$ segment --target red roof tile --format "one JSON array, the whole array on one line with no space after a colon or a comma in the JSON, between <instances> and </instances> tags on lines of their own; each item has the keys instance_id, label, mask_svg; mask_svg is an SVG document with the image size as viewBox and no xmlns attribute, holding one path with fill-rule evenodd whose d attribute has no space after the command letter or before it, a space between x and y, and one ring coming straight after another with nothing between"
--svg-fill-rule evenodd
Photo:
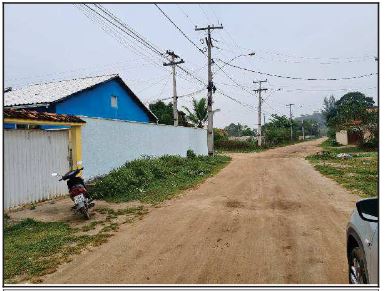
<instances>
[{"instance_id":1,"label":"red roof tile","mask_svg":"<svg viewBox=\"0 0 385 291\"><path fill-rule=\"evenodd\" d=\"M42 112L33 111L21 109L19 110L14 109L4 108L3 112L3 116L4 118L13 119L23 119L27 120L46 121L56 122L79 123L84 123L86 122L76 116L71 115L61 114Z\"/></svg>"}]
</instances>

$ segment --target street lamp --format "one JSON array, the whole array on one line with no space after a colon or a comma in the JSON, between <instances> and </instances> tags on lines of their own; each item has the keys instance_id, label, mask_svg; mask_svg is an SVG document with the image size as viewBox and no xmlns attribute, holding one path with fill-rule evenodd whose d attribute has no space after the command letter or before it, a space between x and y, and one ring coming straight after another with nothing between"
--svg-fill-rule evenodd
<instances>
[{"instance_id":1,"label":"street lamp","mask_svg":"<svg viewBox=\"0 0 385 291\"><path fill-rule=\"evenodd\" d=\"M253 56L255 55L255 52L251 52L247 54L242 54L235 57L234 57L224 64L223 66L219 67L219 70L222 70L226 65L230 64L230 63L238 58L242 57ZM218 70L215 72L216 73Z\"/></svg>"},{"instance_id":2,"label":"street lamp","mask_svg":"<svg viewBox=\"0 0 385 291\"><path fill-rule=\"evenodd\" d=\"M242 54L235 57L228 61L227 63L230 63L236 59L240 57L247 56L254 56L255 54L255 52L252 52L248 54Z\"/></svg>"}]
</instances>

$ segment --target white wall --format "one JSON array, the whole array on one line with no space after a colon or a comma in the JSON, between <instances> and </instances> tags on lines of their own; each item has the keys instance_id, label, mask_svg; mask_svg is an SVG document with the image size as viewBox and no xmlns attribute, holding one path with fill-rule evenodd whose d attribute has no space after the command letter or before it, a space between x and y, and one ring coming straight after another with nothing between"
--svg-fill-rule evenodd
<instances>
[{"instance_id":1,"label":"white wall","mask_svg":"<svg viewBox=\"0 0 385 291\"><path fill-rule=\"evenodd\" d=\"M80 117L87 122L82 128L82 144L83 154L84 176L87 179L91 177L106 174L111 170L122 165L127 161L131 161L144 155L152 156L173 155L177 155L186 156L187 149L192 149L196 154L203 155L207 155L208 151L207 146L207 131L203 129L180 127L142 123L94 118Z\"/></svg>"},{"instance_id":2,"label":"white wall","mask_svg":"<svg viewBox=\"0 0 385 291\"><path fill-rule=\"evenodd\" d=\"M344 145L348 145L348 134L346 130L341 130L337 132L336 133L336 140L339 144Z\"/></svg>"},{"instance_id":3,"label":"white wall","mask_svg":"<svg viewBox=\"0 0 385 291\"><path fill-rule=\"evenodd\" d=\"M68 130L54 131L30 130L4 130L4 209L47 199L60 195L66 195L68 192L67 187L65 182L59 182L58 178L50 176L54 171L64 175L69 169Z\"/></svg>"}]
</instances>

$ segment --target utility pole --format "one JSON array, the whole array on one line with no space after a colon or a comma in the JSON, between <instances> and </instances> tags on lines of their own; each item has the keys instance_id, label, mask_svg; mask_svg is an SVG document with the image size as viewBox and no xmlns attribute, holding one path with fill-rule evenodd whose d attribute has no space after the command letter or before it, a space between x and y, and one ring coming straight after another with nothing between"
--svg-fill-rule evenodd
<instances>
[{"instance_id":1,"label":"utility pole","mask_svg":"<svg viewBox=\"0 0 385 291\"><path fill-rule=\"evenodd\" d=\"M262 83L267 82L267 78L266 80L253 81L253 83L259 83L259 89L252 90L255 92L258 92L258 101L259 99L258 106L258 114L257 133L257 140L258 146L261 146L262 144L262 134L261 119L262 97L261 95L262 91L266 91L269 89L265 88L262 88Z\"/></svg>"},{"instance_id":2,"label":"utility pole","mask_svg":"<svg viewBox=\"0 0 385 291\"><path fill-rule=\"evenodd\" d=\"M293 126L292 119L292 106L296 105L291 103L289 104L285 105L290 107L290 121L291 137L291 141L293 141L293 128L292 124Z\"/></svg>"},{"instance_id":3,"label":"utility pole","mask_svg":"<svg viewBox=\"0 0 385 291\"><path fill-rule=\"evenodd\" d=\"M303 142L305 139L304 125L304 119L302 119L302 132Z\"/></svg>"},{"instance_id":4,"label":"utility pole","mask_svg":"<svg viewBox=\"0 0 385 291\"><path fill-rule=\"evenodd\" d=\"M205 38L207 46L208 68L208 87L207 85L208 93L207 103L208 109L208 122L207 133L208 155L211 156L214 154L214 142L213 121L213 115L214 113L212 107L213 102L212 99L213 91L215 92L216 89L213 83L212 72L212 68L211 68L213 61L211 55L211 49L213 46L211 36L211 30L219 29L223 29L222 23L220 26L209 25L205 27L198 28L196 25L195 31L207 30L207 37Z\"/></svg>"},{"instance_id":5,"label":"utility pole","mask_svg":"<svg viewBox=\"0 0 385 291\"><path fill-rule=\"evenodd\" d=\"M177 61L175 60L179 58L180 57L173 52L174 51L167 50L166 52L171 58L170 62L168 63L163 63L163 66L172 66L173 80L173 114L174 126L178 126L178 115L177 102L178 96L177 98L176 83L176 65L184 63L184 62L183 58Z\"/></svg>"}]
</instances>

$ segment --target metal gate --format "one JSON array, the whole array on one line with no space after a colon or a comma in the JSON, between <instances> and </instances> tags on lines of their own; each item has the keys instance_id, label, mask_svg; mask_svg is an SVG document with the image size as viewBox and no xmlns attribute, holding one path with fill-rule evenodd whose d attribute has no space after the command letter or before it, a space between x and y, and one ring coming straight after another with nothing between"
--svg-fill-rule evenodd
<instances>
[{"instance_id":1,"label":"metal gate","mask_svg":"<svg viewBox=\"0 0 385 291\"><path fill-rule=\"evenodd\" d=\"M57 177L51 177L51 173L56 172L63 174L69 170L69 135L68 130L57 130L53 131L39 130L4 130L4 207L5 209L29 203L45 200L57 196L66 194L67 190L66 185L63 181L59 182Z\"/></svg>"}]
</instances>

